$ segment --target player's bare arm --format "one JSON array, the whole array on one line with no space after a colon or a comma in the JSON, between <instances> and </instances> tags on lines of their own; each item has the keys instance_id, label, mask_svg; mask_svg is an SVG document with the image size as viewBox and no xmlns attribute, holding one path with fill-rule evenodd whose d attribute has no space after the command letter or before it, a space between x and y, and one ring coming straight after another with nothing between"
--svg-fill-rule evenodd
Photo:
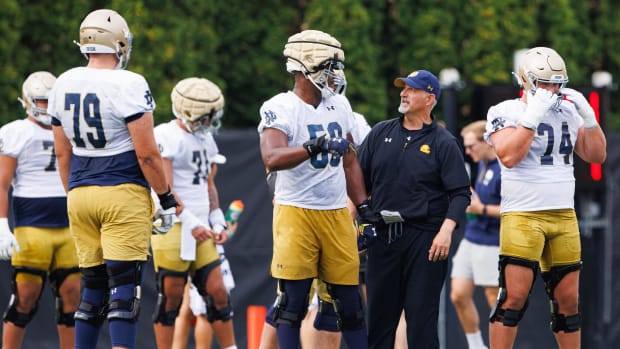
<instances>
[{"instance_id":1,"label":"player's bare arm","mask_svg":"<svg viewBox=\"0 0 620 349\"><path fill-rule=\"evenodd\" d=\"M532 130L520 126L517 128L507 127L492 134L490 138L498 157L505 167L512 168L523 160L529 151L534 134Z\"/></svg>"},{"instance_id":2,"label":"player's bare arm","mask_svg":"<svg viewBox=\"0 0 620 349\"><path fill-rule=\"evenodd\" d=\"M210 214L210 220L215 219L217 222L219 219L221 226L223 222L224 223L223 227L225 228L225 218L222 223L223 214L220 208L218 191L215 185L214 177L212 171L207 178L209 200L211 213ZM228 239L228 234L227 229L223 229L217 234L213 234L214 242L218 244L224 244ZM213 224L215 223L211 222Z\"/></svg>"},{"instance_id":3,"label":"player's bare arm","mask_svg":"<svg viewBox=\"0 0 620 349\"><path fill-rule=\"evenodd\" d=\"M590 129L580 128L575 147L575 152L582 160L593 163L603 163L606 158L606 138L600 126L598 126Z\"/></svg>"},{"instance_id":4,"label":"player's bare arm","mask_svg":"<svg viewBox=\"0 0 620 349\"><path fill-rule=\"evenodd\" d=\"M347 186L347 195L356 206L360 204L368 198L365 186L364 178L358 161L357 156L354 152L348 152L343 157L343 165L345 173Z\"/></svg>"},{"instance_id":5,"label":"player's bare arm","mask_svg":"<svg viewBox=\"0 0 620 349\"><path fill-rule=\"evenodd\" d=\"M263 132L260 142L261 151L263 162L269 172L293 168L302 162L307 160L309 156L307 151L301 146L293 147L289 147L287 136L280 130L272 128L266 128Z\"/></svg>"},{"instance_id":6,"label":"player's bare arm","mask_svg":"<svg viewBox=\"0 0 620 349\"><path fill-rule=\"evenodd\" d=\"M72 146L69 140L65 134L63 128L60 126L53 126L54 143L54 147L56 158L58 162L58 168L59 172L65 191L68 191L68 182L70 169L70 165L72 154Z\"/></svg>"},{"instance_id":7,"label":"player's bare arm","mask_svg":"<svg viewBox=\"0 0 620 349\"><path fill-rule=\"evenodd\" d=\"M153 129L153 114L149 112L139 118L128 123L128 129L134 144L135 150L139 163L140 167L149 183L157 194L161 194L165 193L170 189L164 171L162 158L154 138Z\"/></svg>"},{"instance_id":8,"label":"player's bare arm","mask_svg":"<svg viewBox=\"0 0 620 349\"><path fill-rule=\"evenodd\" d=\"M17 166L17 159L6 155L0 155L0 217L8 217L8 196L10 187L13 179L13 175Z\"/></svg>"}]
</instances>

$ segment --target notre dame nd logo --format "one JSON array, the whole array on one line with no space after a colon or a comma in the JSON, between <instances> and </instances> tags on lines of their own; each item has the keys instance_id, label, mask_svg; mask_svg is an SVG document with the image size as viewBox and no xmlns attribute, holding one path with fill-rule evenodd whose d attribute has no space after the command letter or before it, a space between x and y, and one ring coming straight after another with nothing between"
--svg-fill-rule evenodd
<instances>
[{"instance_id":1,"label":"notre dame nd logo","mask_svg":"<svg viewBox=\"0 0 620 349\"><path fill-rule=\"evenodd\" d=\"M266 125L271 125L277 118L276 114L273 111L269 110L267 111L265 111L265 121Z\"/></svg>"}]
</instances>

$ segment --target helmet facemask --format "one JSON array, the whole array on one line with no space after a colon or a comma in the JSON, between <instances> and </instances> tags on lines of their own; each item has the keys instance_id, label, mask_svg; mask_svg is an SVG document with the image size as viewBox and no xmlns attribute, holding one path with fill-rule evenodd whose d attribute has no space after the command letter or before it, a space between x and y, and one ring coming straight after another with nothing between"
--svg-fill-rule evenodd
<instances>
[{"instance_id":1,"label":"helmet facemask","mask_svg":"<svg viewBox=\"0 0 620 349\"><path fill-rule=\"evenodd\" d=\"M320 64L312 71L307 71L303 73L321 93L323 98L327 99L337 94L341 94L346 87L346 80L343 74L337 72L344 70L344 64L336 58L324 61Z\"/></svg>"},{"instance_id":2,"label":"helmet facemask","mask_svg":"<svg viewBox=\"0 0 620 349\"><path fill-rule=\"evenodd\" d=\"M564 88L569 80L567 75L565 63L560 55L553 49L545 47L536 47L527 51L519 67L519 71L516 75L519 84L525 92L535 93L539 82L551 84L559 84L560 89ZM557 109L564 97L558 94L558 99L551 109Z\"/></svg>"},{"instance_id":3,"label":"helmet facemask","mask_svg":"<svg viewBox=\"0 0 620 349\"><path fill-rule=\"evenodd\" d=\"M207 114L200 117L196 120L192 121L182 116L178 115L173 106L172 111L176 118L180 119L183 124L191 134L204 134L209 132L213 134L217 134L221 126L221 119L225 111L220 110L211 114Z\"/></svg>"}]
</instances>

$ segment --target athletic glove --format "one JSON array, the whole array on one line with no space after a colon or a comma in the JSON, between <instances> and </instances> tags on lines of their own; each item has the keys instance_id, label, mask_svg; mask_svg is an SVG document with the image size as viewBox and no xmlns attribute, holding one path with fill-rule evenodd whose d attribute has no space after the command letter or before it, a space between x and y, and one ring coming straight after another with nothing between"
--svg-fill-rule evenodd
<instances>
[{"instance_id":1,"label":"athletic glove","mask_svg":"<svg viewBox=\"0 0 620 349\"><path fill-rule=\"evenodd\" d=\"M303 145L310 157L326 151L330 153L335 156L341 156L348 152L352 144L346 139L339 137L329 139L324 135L317 138L306 141Z\"/></svg>"},{"instance_id":2,"label":"athletic glove","mask_svg":"<svg viewBox=\"0 0 620 349\"><path fill-rule=\"evenodd\" d=\"M10 259L13 254L13 248L17 253L19 250L19 246L15 237L12 233L8 224L8 218L0 218L0 260L6 260Z\"/></svg>"},{"instance_id":3,"label":"athletic glove","mask_svg":"<svg viewBox=\"0 0 620 349\"><path fill-rule=\"evenodd\" d=\"M153 223L152 232L158 234L166 234L171 229L174 224L174 214L175 216L174 208L165 211L160 209L156 213L153 219ZM172 212L166 212L170 210Z\"/></svg>"},{"instance_id":4,"label":"athletic glove","mask_svg":"<svg viewBox=\"0 0 620 349\"><path fill-rule=\"evenodd\" d=\"M376 240L377 236L376 229L372 224L368 223L357 224L358 235L357 242L359 252L362 252L366 250L374 244Z\"/></svg>"},{"instance_id":5,"label":"athletic glove","mask_svg":"<svg viewBox=\"0 0 620 349\"><path fill-rule=\"evenodd\" d=\"M528 90L527 101L527 108L521 119L521 125L526 128L533 130L537 129L538 125L546 113L557 100L557 95L550 91L542 88L537 88L535 94Z\"/></svg>"},{"instance_id":6,"label":"athletic glove","mask_svg":"<svg viewBox=\"0 0 620 349\"><path fill-rule=\"evenodd\" d=\"M311 158L312 157L324 151L322 150L326 150L326 136L324 135L319 137L309 140L304 143L303 144L304 149L305 148Z\"/></svg>"},{"instance_id":7,"label":"athletic glove","mask_svg":"<svg viewBox=\"0 0 620 349\"><path fill-rule=\"evenodd\" d=\"M598 124L596 118L595 113L593 109L586 99L584 95L580 92L570 88L563 88L560 92L565 96L567 100L572 102L580 115L584 121L584 128L589 129L595 128Z\"/></svg>"},{"instance_id":8,"label":"athletic glove","mask_svg":"<svg viewBox=\"0 0 620 349\"><path fill-rule=\"evenodd\" d=\"M375 225L376 226L382 223L382 217L372 210L368 199L356 206L358 215L357 219L358 239L358 251L363 251L373 245L376 240L377 236Z\"/></svg>"},{"instance_id":9,"label":"athletic glove","mask_svg":"<svg viewBox=\"0 0 620 349\"><path fill-rule=\"evenodd\" d=\"M217 234L220 234L226 227L227 226L225 217L222 210L218 208L210 212L209 217L209 221L212 227L213 232Z\"/></svg>"},{"instance_id":10,"label":"athletic glove","mask_svg":"<svg viewBox=\"0 0 620 349\"><path fill-rule=\"evenodd\" d=\"M346 139L339 137L338 137L331 139L327 140L327 150L335 156L341 156L348 152L351 146L351 143Z\"/></svg>"}]
</instances>

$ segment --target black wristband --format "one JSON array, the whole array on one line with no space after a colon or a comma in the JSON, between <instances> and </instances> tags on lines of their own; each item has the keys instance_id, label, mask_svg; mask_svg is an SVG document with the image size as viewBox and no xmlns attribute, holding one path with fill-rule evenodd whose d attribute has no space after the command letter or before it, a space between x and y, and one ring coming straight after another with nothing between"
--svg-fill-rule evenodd
<instances>
[{"instance_id":1,"label":"black wristband","mask_svg":"<svg viewBox=\"0 0 620 349\"><path fill-rule=\"evenodd\" d=\"M179 205L178 204L175 198L170 189L169 187L167 192L163 194L157 194L158 197L160 202L161 207L165 210L173 207L177 207Z\"/></svg>"},{"instance_id":2,"label":"black wristband","mask_svg":"<svg viewBox=\"0 0 620 349\"><path fill-rule=\"evenodd\" d=\"M483 216L487 216L487 205L485 204L483 205L482 214Z\"/></svg>"}]
</instances>

